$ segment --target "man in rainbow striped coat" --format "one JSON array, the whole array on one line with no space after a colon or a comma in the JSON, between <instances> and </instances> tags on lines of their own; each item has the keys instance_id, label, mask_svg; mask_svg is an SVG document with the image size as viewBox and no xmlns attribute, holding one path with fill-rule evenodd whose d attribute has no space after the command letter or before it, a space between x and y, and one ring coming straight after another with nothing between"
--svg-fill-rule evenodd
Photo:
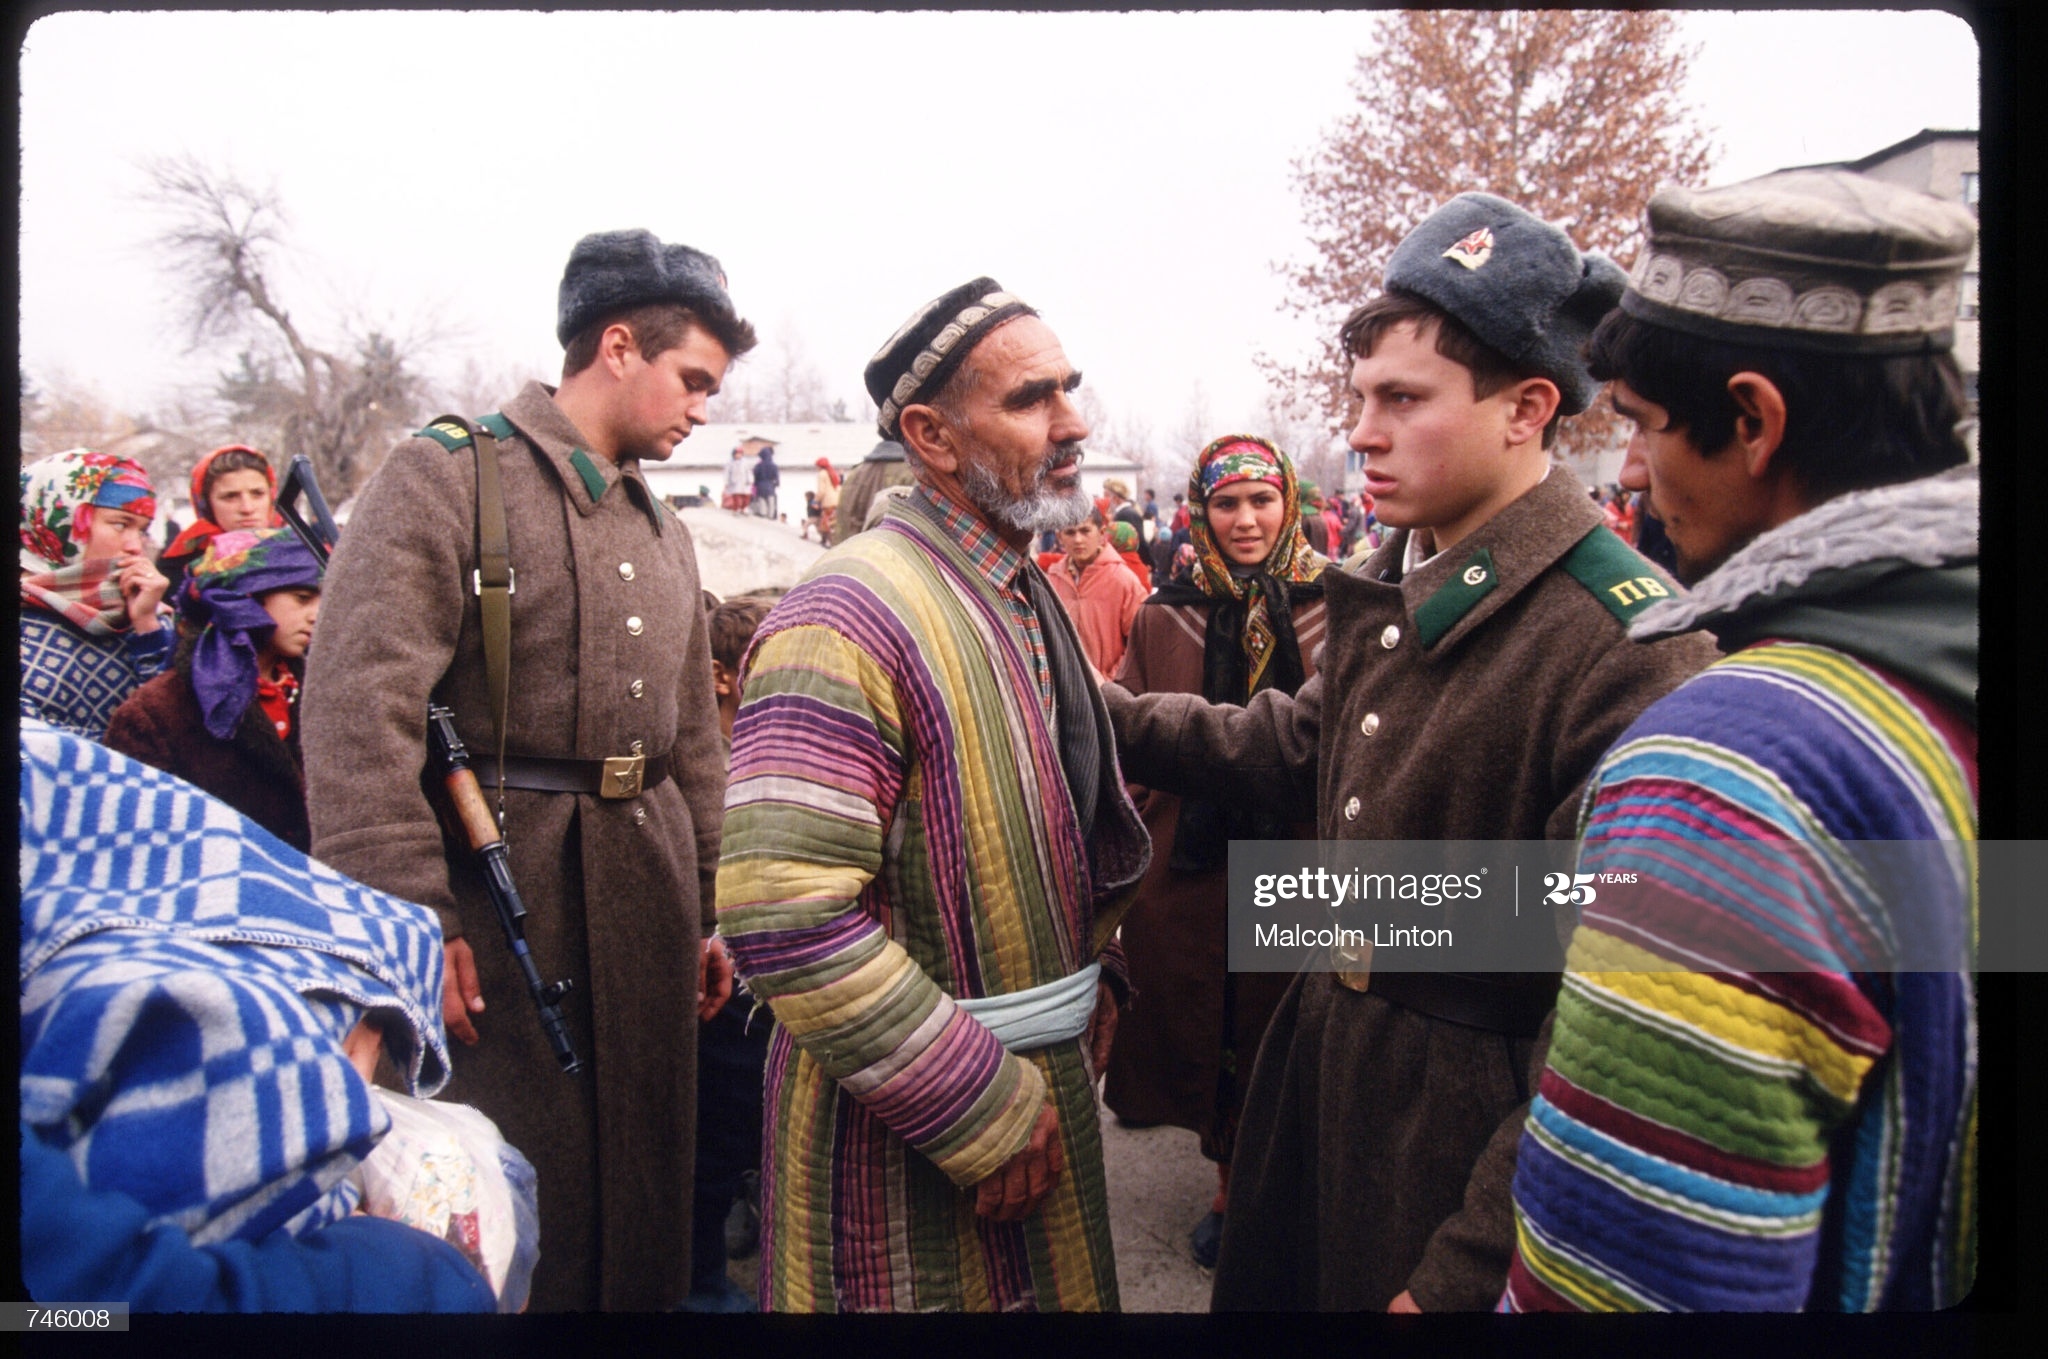
<instances>
[{"instance_id":1,"label":"man in rainbow striped coat","mask_svg":"<svg viewBox=\"0 0 2048 1359\"><path fill-rule=\"evenodd\" d=\"M982 277L927 304L885 345L866 370L883 437L904 443L919 486L872 529L835 548L765 618L743 663L718 882L719 927L749 988L777 1017L765 1078L760 1299L766 1311L1116 1310L1118 1298L1093 1085L1128 986L1113 928L1150 859L1150 840L1123 787L1105 710L1072 624L1030 554L1031 537L1086 510L1077 467L1087 428L1070 395L1079 381L1052 331L1022 302Z\"/></svg>"},{"instance_id":2,"label":"man in rainbow striped coat","mask_svg":"<svg viewBox=\"0 0 2048 1359\"><path fill-rule=\"evenodd\" d=\"M1663 190L1649 204L1648 240L1621 304L1589 341L1590 366L1635 430L1621 478L1663 520L1692 593L1645 610L1631 630L1639 639L1705 628L1727 656L1642 713L1595 772L1581 818L1580 879L1590 895L1573 938L1552 1041L1513 1179L1518 1241L1502 1309L1923 1310L1955 1304L1974 1280L1977 1072L1974 990L1978 483L1961 441L1962 383L1948 348L1975 222L1961 207L1845 172L1805 171L1705 191Z\"/></svg>"}]
</instances>

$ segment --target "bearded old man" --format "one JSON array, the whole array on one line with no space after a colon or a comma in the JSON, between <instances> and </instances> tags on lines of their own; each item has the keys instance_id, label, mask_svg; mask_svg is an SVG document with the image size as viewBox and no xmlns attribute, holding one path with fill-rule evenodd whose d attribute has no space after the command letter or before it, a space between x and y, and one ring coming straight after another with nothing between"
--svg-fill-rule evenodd
<instances>
[{"instance_id":1,"label":"bearded old man","mask_svg":"<svg viewBox=\"0 0 2048 1359\"><path fill-rule=\"evenodd\" d=\"M720 930L749 986L779 1019L766 1077L761 1298L765 1309L798 1311L1113 1310L1119 1306L1093 1086L1128 987L1113 927L1150 858L1149 840L1123 787L1106 716L1073 625L1030 555L1031 538L1087 510L1078 467L1087 427L1071 399L1080 378L1037 313L984 276L921 307L866 368L881 435L904 445L918 483L876 526L830 552L763 622L743 667L718 888Z\"/></svg>"}]
</instances>

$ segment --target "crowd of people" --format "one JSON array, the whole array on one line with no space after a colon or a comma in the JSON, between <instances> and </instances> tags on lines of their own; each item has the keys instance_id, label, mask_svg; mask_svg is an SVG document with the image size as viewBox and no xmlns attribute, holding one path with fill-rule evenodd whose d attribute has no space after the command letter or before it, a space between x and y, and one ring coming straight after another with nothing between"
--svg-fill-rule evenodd
<instances>
[{"instance_id":1,"label":"crowd of people","mask_svg":"<svg viewBox=\"0 0 2048 1359\"><path fill-rule=\"evenodd\" d=\"M916 308L865 368L880 442L844 475L821 457L808 526L833 547L790 591L720 600L702 590L691 535L645 484L755 340L714 257L631 230L579 241L558 289L559 384L530 383L490 415L438 419L388 455L336 540L279 511L270 459L236 443L191 473L195 523L150 559L156 492L138 463L80 448L28 464L22 474L23 1262L36 1295L176 1309L990 1311L1119 1308L1100 1117L1192 1130L1217 1186L1188 1222L1218 1310L1938 1309L1960 1300L1975 1275L1975 896L1965 852L1903 887L1844 870L1856 841L1974 842L1977 495L1950 335L1975 224L1965 211L1840 171L1657 193L1632 275L1500 197L1461 193L1412 230L1341 330L1365 489L1327 496L1266 436L1226 432L1195 451L1170 506L1115 479L1087 495L1077 373L1046 317L986 276ZM1293 975L1230 970L1228 856L1233 841L1570 840L1599 904L1558 918L1563 969L1491 974L1374 969L1371 948L1318 948ZM462 1104L489 1120L467 1176L507 1201L501 1249L481 1208L393 1209L363 1178L398 1123ZM1591 493L1551 455L1560 425L1600 399L1631 429L1618 484ZM774 445L733 451L725 508L776 515ZM1871 968L1871 937L1922 940L1949 965ZM1743 869L1755 844L1794 845L1769 882ZM729 1257L759 1254L754 1296L728 1282Z\"/></svg>"}]
</instances>

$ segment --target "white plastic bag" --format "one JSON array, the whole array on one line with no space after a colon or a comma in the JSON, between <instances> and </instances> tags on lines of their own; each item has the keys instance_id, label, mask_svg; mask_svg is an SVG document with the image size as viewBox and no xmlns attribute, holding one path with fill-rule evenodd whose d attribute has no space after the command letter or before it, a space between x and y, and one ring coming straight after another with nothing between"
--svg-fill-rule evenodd
<instances>
[{"instance_id":1,"label":"white plastic bag","mask_svg":"<svg viewBox=\"0 0 2048 1359\"><path fill-rule=\"evenodd\" d=\"M354 1172L362 1193L362 1211L398 1221L453 1244L482 1272L498 1296L500 1312L515 1312L524 1307L538 1250L536 1186L533 1168L484 1115L470 1106L417 1099L380 1087L372 1087L392 1117L392 1128Z\"/></svg>"}]
</instances>

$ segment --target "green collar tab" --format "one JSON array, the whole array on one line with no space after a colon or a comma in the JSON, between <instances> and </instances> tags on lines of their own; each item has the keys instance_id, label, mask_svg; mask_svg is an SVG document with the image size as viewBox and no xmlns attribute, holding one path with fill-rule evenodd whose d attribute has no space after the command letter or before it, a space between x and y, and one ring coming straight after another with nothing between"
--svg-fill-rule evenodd
<instances>
[{"instance_id":1,"label":"green collar tab","mask_svg":"<svg viewBox=\"0 0 2048 1359\"><path fill-rule=\"evenodd\" d=\"M1479 601L1496 588L1498 575L1489 549L1481 548L1456 569L1447 583L1437 589L1413 612L1419 640L1425 648L1432 646L1452 629Z\"/></svg>"},{"instance_id":2,"label":"green collar tab","mask_svg":"<svg viewBox=\"0 0 2048 1359\"><path fill-rule=\"evenodd\" d=\"M1611 530L1601 524L1585 535L1560 562L1565 570L1607 608L1626 628L1648 607L1677 593L1677 588L1655 564L1635 550Z\"/></svg>"},{"instance_id":3,"label":"green collar tab","mask_svg":"<svg viewBox=\"0 0 2048 1359\"><path fill-rule=\"evenodd\" d=\"M588 494L593 503L601 500L608 488L605 478L587 453L579 447L571 450L569 461L581 478Z\"/></svg>"},{"instance_id":4,"label":"green collar tab","mask_svg":"<svg viewBox=\"0 0 2048 1359\"><path fill-rule=\"evenodd\" d=\"M475 423L496 439L503 440L511 438L514 433L514 426L500 411L480 417Z\"/></svg>"}]
</instances>

